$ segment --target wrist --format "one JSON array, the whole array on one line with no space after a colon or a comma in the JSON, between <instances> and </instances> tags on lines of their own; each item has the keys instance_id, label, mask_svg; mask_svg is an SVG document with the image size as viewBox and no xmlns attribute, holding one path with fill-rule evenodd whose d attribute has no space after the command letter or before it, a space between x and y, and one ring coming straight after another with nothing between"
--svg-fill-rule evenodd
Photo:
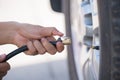
<instances>
[{"instance_id":1,"label":"wrist","mask_svg":"<svg viewBox=\"0 0 120 80\"><path fill-rule=\"evenodd\" d=\"M14 42L14 38L18 29L19 28L15 25L18 23L14 22L0 22L0 32L1 36L0 40L0 44L13 44Z\"/></svg>"},{"instance_id":2,"label":"wrist","mask_svg":"<svg viewBox=\"0 0 120 80\"><path fill-rule=\"evenodd\" d=\"M15 44L16 42L15 41L16 37L19 33L21 25L20 27L20 23L16 22L10 22L11 26L11 28L9 32L10 33L9 38L9 44Z\"/></svg>"}]
</instances>

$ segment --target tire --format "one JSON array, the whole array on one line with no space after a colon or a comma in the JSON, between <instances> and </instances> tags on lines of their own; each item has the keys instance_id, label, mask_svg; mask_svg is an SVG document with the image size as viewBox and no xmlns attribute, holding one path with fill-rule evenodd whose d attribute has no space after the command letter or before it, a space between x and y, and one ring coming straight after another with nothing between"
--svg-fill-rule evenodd
<instances>
[{"instance_id":1,"label":"tire","mask_svg":"<svg viewBox=\"0 0 120 80\"><path fill-rule=\"evenodd\" d=\"M68 64L69 70L70 80L78 80L78 78L75 65L74 61L73 52L73 43L71 43L71 45L67 47L68 55ZM70 14L71 16L70 11L70 0L62 0L63 10L63 11L65 15L66 31L66 36L70 37L71 39L72 42L72 36L71 27Z\"/></svg>"},{"instance_id":2,"label":"tire","mask_svg":"<svg viewBox=\"0 0 120 80\"><path fill-rule=\"evenodd\" d=\"M67 8L63 11L65 12L66 24L66 35L72 38L72 45L68 47L68 62L69 66L70 78L72 80L120 80L120 67L119 69L120 61L120 26L120 1L118 0L97 0L98 8L98 15L99 27L97 31L97 34L99 34L100 49L99 54L100 54L99 56L100 60L99 58L100 64L99 62L98 67L99 71L94 75L98 75L96 79L94 76L90 77L89 78L89 73L84 71L89 68L90 67L86 68L85 67L86 64L86 62L84 62L84 65L81 66L83 67L81 70L85 68L84 70L83 71L79 71L79 66L76 65L81 61L77 61L75 56L76 52L76 48L75 50L76 45L73 44L75 44L75 40L73 38L73 28L74 24L72 15L77 15L76 12L72 12L71 10L76 9L74 8L72 9L73 5L72 7L71 3L74 4L78 3L72 1L78 1L76 0L66 0L65 5L63 5ZM89 66L96 67L92 61L93 60L95 56L93 54L96 54L94 50L93 50L92 55L90 54L92 57L87 59L86 61L89 60L92 64ZM94 33L97 30L93 30L93 35L92 35L93 37L88 39L88 35L87 37L87 40L94 42L95 37L96 33ZM80 50L83 46L83 43L82 41L79 48ZM86 40L86 37L82 34L79 35L83 35L82 39L84 37L83 41ZM80 19L78 18L77 21L83 23L80 21L84 21L80 18ZM80 26L82 24L77 23L78 25L76 26ZM91 72L95 72L93 68ZM85 75L87 76L88 74L88 77L85 77ZM90 0L89 0L87 1L92 1ZM77 16L79 17L81 16ZM91 19L93 20L95 19ZM91 21L93 22L95 21ZM78 42L77 44L79 44ZM76 39L77 41L77 38ZM81 52L80 53L81 55ZM82 77L84 78L81 78Z\"/></svg>"},{"instance_id":3,"label":"tire","mask_svg":"<svg viewBox=\"0 0 120 80\"><path fill-rule=\"evenodd\" d=\"M120 53L119 55L120 51L120 22L119 24L120 18L120 1L118 0L98 0L99 12L100 29L101 39L100 37L101 45L101 50L100 65L100 69L99 80L120 80L120 67L119 69L120 61Z\"/></svg>"}]
</instances>

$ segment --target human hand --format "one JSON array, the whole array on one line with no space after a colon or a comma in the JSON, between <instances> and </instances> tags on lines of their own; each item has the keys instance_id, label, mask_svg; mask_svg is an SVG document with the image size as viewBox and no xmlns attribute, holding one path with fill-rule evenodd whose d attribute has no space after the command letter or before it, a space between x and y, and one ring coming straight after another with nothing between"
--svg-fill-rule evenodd
<instances>
[{"instance_id":1,"label":"human hand","mask_svg":"<svg viewBox=\"0 0 120 80\"><path fill-rule=\"evenodd\" d=\"M27 46L29 50L25 52L25 53L29 55L44 54L46 52L50 53L51 54L56 54L54 53L59 52L63 51L64 47L62 43L61 42L57 42L56 47L54 46L50 43L48 42L51 41L55 41L55 38L52 36L63 36L63 33L59 32L56 28L52 27L44 27L37 25L27 24L15 23L15 27L16 26L20 27L17 29L16 30L13 41L13 44L18 45L16 46L20 47L24 45L28 45Z\"/></svg>"},{"instance_id":2,"label":"human hand","mask_svg":"<svg viewBox=\"0 0 120 80\"><path fill-rule=\"evenodd\" d=\"M1 62L5 59L6 55L4 54L2 55L0 55L0 63L1 61L0 66L0 80L2 80L2 79L7 73L10 68L10 66L7 62L3 62L3 63Z\"/></svg>"}]
</instances>

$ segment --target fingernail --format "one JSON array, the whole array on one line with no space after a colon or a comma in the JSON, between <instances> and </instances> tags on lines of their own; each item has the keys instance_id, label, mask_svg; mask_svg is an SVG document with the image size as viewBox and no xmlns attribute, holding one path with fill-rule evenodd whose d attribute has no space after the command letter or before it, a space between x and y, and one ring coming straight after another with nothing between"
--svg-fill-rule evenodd
<instances>
[{"instance_id":1,"label":"fingernail","mask_svg":"<svg viewBox=\"0 0 120 80\"><path fill-rule=\"evenodd\" d=\"M61 36L65 35L61 32L59 32L57 33Z\"/></svg>"},{"instance_id":2,"label":"fingernail","mask_svg":"<svg viewBox=\"0 0 120 80\"><path fill-rule=\"evenodd\" d=\"M52 34L57 35L63 35L63 33L56 30L52 32L54 33Z\"/></svg>"}]
</instances>

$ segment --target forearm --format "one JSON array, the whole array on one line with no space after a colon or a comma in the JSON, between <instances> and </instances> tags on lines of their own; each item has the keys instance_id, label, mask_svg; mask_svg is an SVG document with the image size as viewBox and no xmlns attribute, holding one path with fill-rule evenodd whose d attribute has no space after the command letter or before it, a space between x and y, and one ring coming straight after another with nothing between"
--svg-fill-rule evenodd
<instances>
[{"instance_id":1,"label":"forearm","mask_svg":"<svg viewBox=\"0 0 120 80\"><path fill-rule=\"evenodd\" d=\"M15 35L17 28L15 25L15 22L0 22L0 44L12 44L13 43L13 39Z\"/></svg>"}]
</instances>

